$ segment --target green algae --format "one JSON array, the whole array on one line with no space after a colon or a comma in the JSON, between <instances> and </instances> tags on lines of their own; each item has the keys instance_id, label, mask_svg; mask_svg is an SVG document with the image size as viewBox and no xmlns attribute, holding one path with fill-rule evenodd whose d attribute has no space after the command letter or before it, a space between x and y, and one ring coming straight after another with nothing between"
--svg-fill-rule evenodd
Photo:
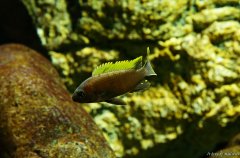
<instances>
[{"instance_id":1,"label":"green algae","mask_svg":"<svg viewBox=\"0 0 240 158\"><path fill-rule=\"evenodd\" d=\"M68 36L72 29L72 28L68 12L67 11L66 1L64 0L59 0L55 1L51 0L46 0L34 1L24 0L23 2L27 8L30 15L31 16L36 27L36 30L38 34L43 45L51 49L58 47L63 44L64 44L64 42Z\"/></svg>"}]
</instances>

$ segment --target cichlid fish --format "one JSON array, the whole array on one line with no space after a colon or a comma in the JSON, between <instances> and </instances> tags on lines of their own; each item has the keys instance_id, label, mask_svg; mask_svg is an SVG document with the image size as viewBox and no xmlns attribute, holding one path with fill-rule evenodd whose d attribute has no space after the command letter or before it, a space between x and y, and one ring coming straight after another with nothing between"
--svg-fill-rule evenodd
<instances>
[{"instance_id":1,"label":"cichlid fish","mask_svg":"<svg viewBox=\"0 0 240 158\"><path fill-rule=\"evenodd\" d=\"M113 63L106 63L99 66L92 72L92 76L87 79L78 86L72 96L73 101L81 103L102 102L106 102L121 105L125 105L126 103L118 98L115 97L124 94L128 92L133 92L143 90L149 87L150 83L143 77L157 75L154 71L148 59L147 58L145 62L142 66L142 56L141 56L133 60L120 61ZM149 48L147 53L149 53Z\"/></svg>"}]
</instances>

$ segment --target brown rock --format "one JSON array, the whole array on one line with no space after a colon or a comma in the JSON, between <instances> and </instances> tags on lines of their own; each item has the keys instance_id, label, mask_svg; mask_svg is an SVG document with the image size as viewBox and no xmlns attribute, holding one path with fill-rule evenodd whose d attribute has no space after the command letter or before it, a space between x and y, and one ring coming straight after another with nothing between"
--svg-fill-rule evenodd
<instances>
[{"instance_id":1,"label":"brown rock","mask_svg":"<svg viewBox=\"0 0 240 158\"><path fill-rule=\"evenodd\" d=\"M78 158L111 158L116 157L105 140L101 132L88 114L84 111L82 107L72 101L70 95L62 83L56 71L51 65L51 63L36 52L24 46L15 44L10 44L1 46L0 47L0 134L0 148L11 157L22 158Z\"/></svg>"}]
</instances>

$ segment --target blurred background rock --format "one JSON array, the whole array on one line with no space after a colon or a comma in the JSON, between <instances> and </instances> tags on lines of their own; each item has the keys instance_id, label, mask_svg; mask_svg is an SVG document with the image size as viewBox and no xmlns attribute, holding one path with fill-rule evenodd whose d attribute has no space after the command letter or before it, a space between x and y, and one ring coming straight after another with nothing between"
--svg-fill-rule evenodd
<instances>
[{"instance_id":1,"label":"blurred background rock","mask_svg":"<svg viewBox=\"0 0 240 158\"><path fill-rule=\"evenodd\" d=\"M38 0L34 1L30 0L17 1L13 0L3 0L0 6L0 43L6 43L13 42L22 43L41 52L48 57L59 71L65 83L71 93L85 78L90 76L93 69L102 62L131 59L146 53L146 47L149 46L151 51L150 58L158 76L150 79L153 87L142 93L129 94L122 98L130 104L126 106L113 106L105 103L81 104L93 117L118 157L143 158L147 157L156 158L161 156L171 158L178 157L193 158L206 157L208 152L214 152L228 146L229 139L239 132L240 96L240 57L240 0L121 0L117 1L111 0Z\"/></svg>"}]
</instances>

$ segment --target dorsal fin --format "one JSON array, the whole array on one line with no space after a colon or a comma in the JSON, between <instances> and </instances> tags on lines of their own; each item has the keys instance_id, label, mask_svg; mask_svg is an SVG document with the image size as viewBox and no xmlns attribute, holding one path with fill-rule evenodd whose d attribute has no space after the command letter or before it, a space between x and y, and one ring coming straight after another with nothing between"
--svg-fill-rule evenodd
<instances>
[{"instance_id":1,"label":"dorsal fin","mask_svg":"<svg viewBox=\"0 0 240 158\"><path fill-rule=\"evenodd\" d=\"M109 63L105 63L99 66L92 72L92 76L93 76L109 72L117 71L121 70L138 69L142 67L142 56L141 56L137 58L132 60L118 61L114 63L110 62Z\"/></svg>"}]
</instances>

